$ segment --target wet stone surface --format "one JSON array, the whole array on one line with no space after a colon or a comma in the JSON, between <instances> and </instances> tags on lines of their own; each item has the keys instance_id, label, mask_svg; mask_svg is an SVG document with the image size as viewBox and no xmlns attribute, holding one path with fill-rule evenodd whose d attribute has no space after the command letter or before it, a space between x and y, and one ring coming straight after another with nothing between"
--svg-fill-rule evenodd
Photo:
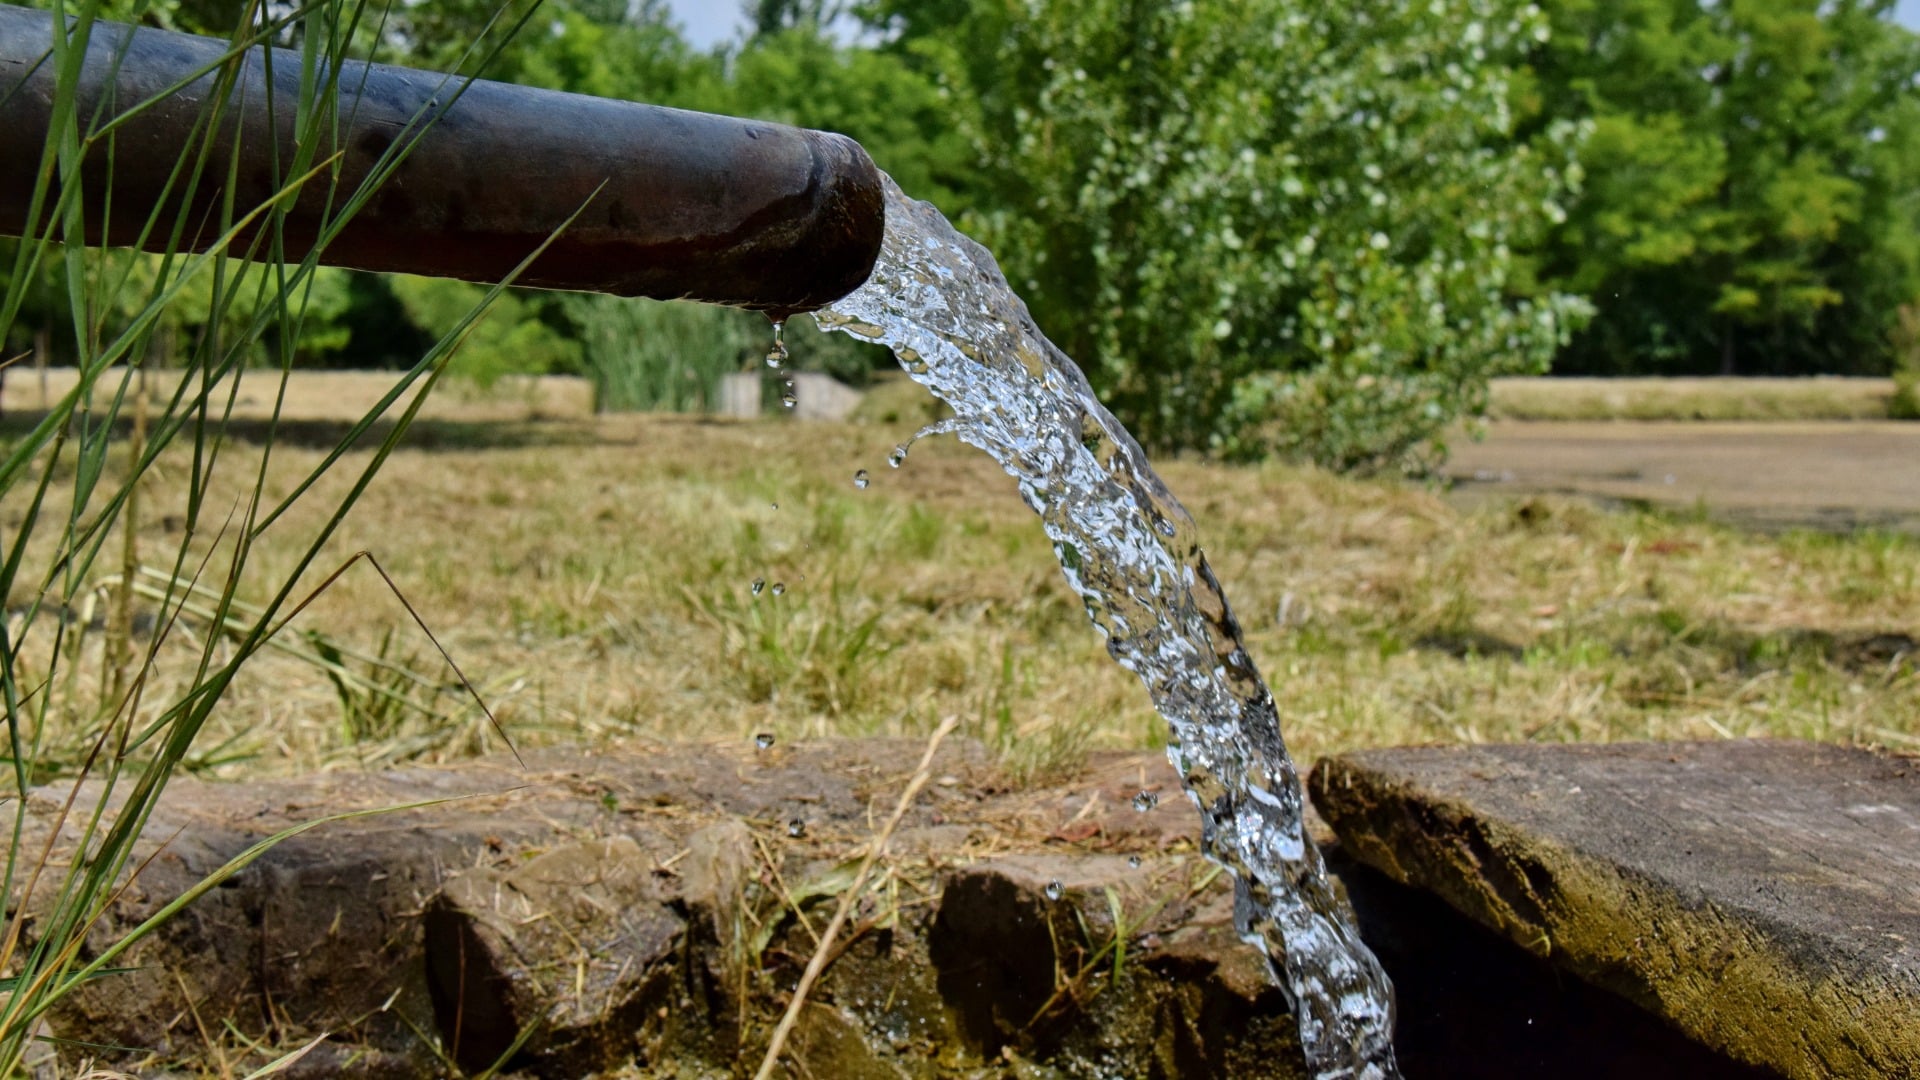
<instances>
[{"instance_id":1,"label":"wet stone surface","mask_svg":"<svg viewBox=\"0 0 1920 1080\"><path fill-rule=\"evenodd\" d=\"M1340 835L1345 857L1438 896L1466 916L1552 965L1641 1006L1702 1045L1775 1074L1797 1077L1920 1076L1920 760L1804 743L1737 741L1716 743L1422 748L1367 751L1322 761L1311 778L1313 801ZM1362 924L1379 944L1383 919L1369 919L1362 903Z\"/></svg>"}]
</instances>

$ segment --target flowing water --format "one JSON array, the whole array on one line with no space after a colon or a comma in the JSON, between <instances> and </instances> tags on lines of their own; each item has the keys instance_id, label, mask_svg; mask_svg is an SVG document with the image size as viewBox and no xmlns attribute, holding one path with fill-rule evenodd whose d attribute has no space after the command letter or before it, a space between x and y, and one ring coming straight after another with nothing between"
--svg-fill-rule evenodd
<instances>
[{"instance_id":1,"label":"flowing water","mask_svg":"<svg viewBox=\"0 0 1920 1080\"><path fill-rule=\"evenodd\" d=\"M962 236L931 206L908 199L889 181L884 251L867 285L816 316L820 325L887 344L912 376L952 407L956 415L922 433L949 432L991 454L1016 481L1025 500L1040 515L1064 571L1119 664L1138 675L1171 728L1167 752L1203 817L1203 851L1233 873L1241 935L1264 952L1295 1010L1309 1070L1321 1078L1394 1077L1391 992L1386 978L1330 886L1319 853L1304 832L1300 777L1283 744L1274 701L1242 642L1239 627L1199 545L1193 521L1156 475L1131 435L1097 402L1080 370L1041 334L985 249Z\"/></svg>"}]
</instances>

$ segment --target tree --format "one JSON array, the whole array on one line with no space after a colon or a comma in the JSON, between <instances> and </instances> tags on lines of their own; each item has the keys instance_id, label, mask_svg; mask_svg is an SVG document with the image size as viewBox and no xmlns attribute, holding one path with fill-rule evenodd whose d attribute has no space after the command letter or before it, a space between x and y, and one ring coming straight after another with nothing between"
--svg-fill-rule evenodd
<instances>
[{"instance_id":1,"label":"tree","mask_svg":"<svg viewBox=\"0 0 1920 1080\"><path fill-rule=\"evenodd\" d=\"M723 95L712 100L710 107L723 112L843 133L855 139L904 189L956 213L969 206L976 155L961 118L971 113L971 102L940 85L901 54L841 44L814 22L803 22L796 27L755 37L732 59L731 78Z\"/></svg>"},{"instance_id":2,"label":"tree","mask_svg":"<svg viewBox=\"0 0 1920 1080\"><path fill-rule=\"evenodd\" d=\"M472 73L495 80L599 96L697 109L716 94L724 73L717 58L696 53L679 33L663 0L642 0L634 4L593 0L436 0L432 3L395 6L390 36L404 45L403 62L434 70Z\"/></svg>"},{"instance_id":3,"label":"tree","mask_svg":"<svg viewBox=\"0 0 1920 1080\"><path fill-rule=\"evenodd\" d=\"M212 275L204 272L186 281L154 320L160 341L182 349L188 341L213 334L216 341L248 340L259 347L240 359L261 360L283 351L303 364L324 363L347 345L350 333L346 320L351 301L349 272L322 267L296 280L296 269L235 259L217 289ZM0 298L19 297L19 313L0 346L8 358L18 356L27 342L39 336L63 356L84 356L131 324L181 272L177 259L164 273L162 256L127 250L100 253L75 265L61 248L49 246L36 272L17 283L12 276L21 241L0 240ZM149 352L144 361L168 366L178 360L168 347ZM282 318L290 307L298 314L292 323ZM69 281L69 271L79 264L78 280Z\"/></svg>"},{"instance_id":4,"label":"tree","mask_svg":"<svg viewBox=\"0 0 1920 1080\"><path fill-rule=\"evenodd\" d=\"M807 27L818 29L831 23L840 15L843 5L832 0L744 0L742 7L748 16L754 38L770 36L792 29Z\"/></svg>"},{"instance_id":5,"label":"tree","mask_svg":"<svg viewBox=\"0 0 1920 1080\"><path fill-rule=\"evenodd\" d=\"M56 274L44 265L35 272L14 276L22 241L0 237L0 320L5 320L9 303L17 309L13 318L0 327L0 360L10 361L27 354L37 336L49 334L67 320L66 298Z\"/></svg>"},{"instance_id":6,"label":"tree","mask_svg":"<svg viewBox=\"0 0 1920 1080\"><path fill-rule=\"evenodd\" d=\"M1538 118L1591 119L1595 133L1580 153L1587 185L1547 249L1545 271L1558 285L1593 296L1599 314L1555 366L1573 372L1886 371L1894 309L1920 294L1920 170L1920 105L1912 94L1920 63L1913 35L1889 22L1891 0L1737 0L1708 4L1682 0L1554 0L1549 6L1555 33L1535 56Z\"/></svg>"},{"instance_id":7,"label":"tree","mask_svg":"<svg viewBox=\"0 0 1920 1080\"><path fill-rule=\"evenodd\" d=\"M1578 299L1538 288L1520 256L1568 198L1573 130L1563 125L1526 146L1513 143L1512 63L1547 30L1536 10L1503 0L1323 4L1300 0L1030 0L877 0L863 14L895 37L894 50L932 68L953 96L979 102L961 115L980 163L979 209L961 223L993 247L1047 332L1078 360L1103 398L1148 446L1255 457L1277 452L1347 468L1404 465L1422 457L1455 418L1481 408L1490 375L1541 370L1584 309Z\"/></svg>"},{"instance_id":8,"label":"tree","mask_svg":"<svg viewBox=\"0 0 1920 1080\"><path fill-rule=\"evenodd\" d=\"M578 371L581 361L578 344L541 317L541 309L551 301L545 294L517 292L500 295L466 333L456 355L455 370L485 387L506 374L545 374ZM436 338L453 330L481 303L486 290L480 286L445 279L392 275L387 281L413 323Z\"/></svg>"}]
</instances>

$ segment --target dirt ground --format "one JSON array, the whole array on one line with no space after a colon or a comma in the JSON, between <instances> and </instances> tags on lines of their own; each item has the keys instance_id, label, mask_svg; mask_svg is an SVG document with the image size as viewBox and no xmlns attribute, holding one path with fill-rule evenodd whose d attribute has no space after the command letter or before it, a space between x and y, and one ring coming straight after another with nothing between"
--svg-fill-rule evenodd
<instances>
[{"instance_id":1,"label":"dirt ground","mask_svg":"<svg viewBox=\"0 0 1920 1080\"><path fill-rule=\"evenodd\" d=\"M1490 424L1484 442L1456 441L1444 474L1455 483L1454 498L1467 503L1534 491L1591 496L1605 501L1679 508L1701 507L1712 517L1765 527L1883 527L1920 532L1920 425L1885 422L1820 423L1556 422L1501 421Z\"/></svg>"}]
</instances>

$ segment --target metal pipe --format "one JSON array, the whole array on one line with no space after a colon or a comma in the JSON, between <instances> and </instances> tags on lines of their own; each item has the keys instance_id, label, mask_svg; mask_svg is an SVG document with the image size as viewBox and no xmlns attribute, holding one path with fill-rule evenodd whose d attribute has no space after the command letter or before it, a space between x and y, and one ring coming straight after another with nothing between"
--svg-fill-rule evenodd
<instances>
[{"instance_id":1,"label":"metal pipe","mask_svg":"<svg viewBox=\"0 0 1920 1080\"><path fill-rule=\"evenodd\" d=\"M337 188L323 175L303 186L284 224L288 260L298 260L314 246L328 211L369 176L388 149L417 134L412 150L319 257L327 265L497 282L578 213L515 284L666 299L686 298L783 314L822 307L864 283L882 244L884 206L879 174L859 144L843 136L765 123L356 62L339 64L338 124L310 124L315 164L338 152ZM240 214L273 198L295 156L301 64L298 53L261 48L247 51L186 218L200 231L185 242L196 249L213 244L236 142L240 153L231 193ZM128 120L114 137L111 156L95 146L83 170L89 241L128 246L164 197L169 225L181 199L165 187L183 153L203 134L219 86L210 73ZM27 235L29 203L53 112L56 77L50 57L53 25L49 14L0 4L0 235ZM92 29L77 95L83 125L104 102L116 117L219 60L227 41L99 22ZM148 247L166 244L164 224Z\"/></svg>"}]
</instances>

